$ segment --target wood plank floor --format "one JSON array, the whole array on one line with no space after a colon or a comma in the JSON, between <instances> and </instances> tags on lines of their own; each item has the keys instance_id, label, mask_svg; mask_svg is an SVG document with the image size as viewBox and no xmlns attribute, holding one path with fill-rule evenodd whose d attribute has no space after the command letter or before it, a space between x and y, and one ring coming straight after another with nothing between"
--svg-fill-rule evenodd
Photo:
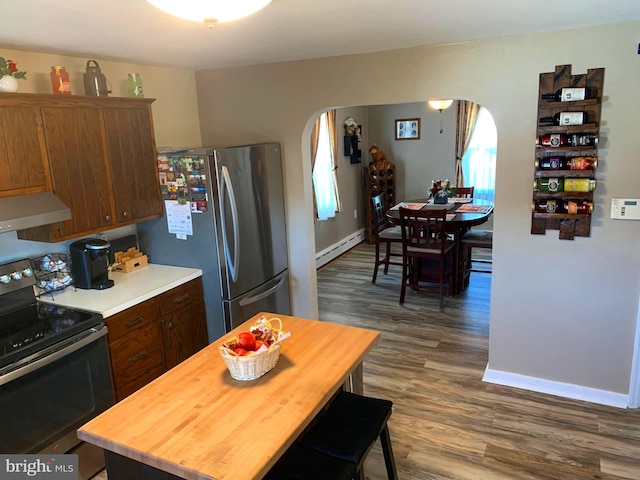
<instances>
[{"instance_id":1,"label":"wood plank floor","mask_svg":"<svg viewBox=\"0 0 640 480\"><path fill-rule=\"evenodd\" d=\"M395 403L389 425L399 477L403 480L451 479L458 480L527 480L640 479L640 410L623 410L485 383L481 380L488 357L490 274L472 273L470 288L458 297L445 297L445 313L439 313L436 292L407 290L404 306L398 306L401 267L390 266L388 276L380 269L376 285L371 284L374 248L364 242L318 271L319 315L322 320L379 330L383 338L364 362L365 394L390 399ZM366 460L366 473L369 480L387 479L379 441Z\"/></svg>"}]
</instances>

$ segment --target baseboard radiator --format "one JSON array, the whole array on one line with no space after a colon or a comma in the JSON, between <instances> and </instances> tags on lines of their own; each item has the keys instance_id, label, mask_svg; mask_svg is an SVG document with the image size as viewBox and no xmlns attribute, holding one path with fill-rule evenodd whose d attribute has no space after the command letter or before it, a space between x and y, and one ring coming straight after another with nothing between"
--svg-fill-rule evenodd
<instances>
[{"instance_id":1,"label":"baseboard radiator","mask_svg":"<svg viewBox=\"0 0 640 480\"><path fill-rule=\"evenodd\" d=\"M316 254L316 268L318 269L349 250L364 240L364 229L361 229L354 233L334 244Z\"/></svg>"}]
</instances>

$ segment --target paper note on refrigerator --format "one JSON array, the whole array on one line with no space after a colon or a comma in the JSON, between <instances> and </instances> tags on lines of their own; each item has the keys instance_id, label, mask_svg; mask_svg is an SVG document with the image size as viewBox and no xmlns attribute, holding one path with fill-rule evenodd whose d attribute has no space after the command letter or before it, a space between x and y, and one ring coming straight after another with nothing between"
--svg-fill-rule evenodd
<instances>
[{"instance_id":1,"label":"paper note on refrigerator","mask_svg":"<svg viewBox=\"0 0 640 480\"><path fill-rule=\"evenodd\" d=\"M187 235L193 235L193 230L190 203L188 202L182 204L175 200L165 200L165 206L169 233L176 234L180 239Z\"/></svg>"}]
</instances>

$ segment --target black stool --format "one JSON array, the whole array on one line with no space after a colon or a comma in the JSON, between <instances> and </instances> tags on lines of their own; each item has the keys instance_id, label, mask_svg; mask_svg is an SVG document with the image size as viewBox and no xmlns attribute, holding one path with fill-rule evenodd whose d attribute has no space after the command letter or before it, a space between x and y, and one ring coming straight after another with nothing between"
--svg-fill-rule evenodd
<instances>
[{"instance_id":1,"label":"black stool","mask_svg":"<svg viewBox=\"0 0 640 480\"><path fill-rule=\"evenodd\" d=\"M356 475L356 465L350 462L326 455L314 450L298 445L292 445L287 451L262 480L352 480Z\"/></svg>"},{"instance_id":2,"label":"black stool","mask_svg":"<svg viewBox=\"0 0 640 480\"><path fill-rule=\"evenodd\" d=\"M301 445L332 457L350 462L357 467L357 478L364 480L362 472L365 458L379 436L381 442L387 473L389 480L398 480L387 423L392 411L392 401L367 397L347 392L341 391L336 396L325 412L318 417L317 422L300 440Z\"/></svg>"}]
</instances>

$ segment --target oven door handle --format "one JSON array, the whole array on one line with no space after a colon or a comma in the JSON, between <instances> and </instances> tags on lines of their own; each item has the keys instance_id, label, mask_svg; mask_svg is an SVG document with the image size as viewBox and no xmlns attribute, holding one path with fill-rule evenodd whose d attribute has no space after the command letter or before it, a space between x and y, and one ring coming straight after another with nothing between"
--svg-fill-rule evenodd
<instances>
[{"instance_id":1,"label":"oven door handle","mask_svg":"<svg viewBox=\"0 0 640 480\"><path fill-rule=\"evenodd\" d=\"M21 361L21 365L13 366L8 372L3 374L0 371L0 386L33 372L62 358L96 341L108 333L107 327L103 325L100 327L94 327L84 332L72 337L62 342L62 345L54 346L44 352L38 353Z\"/></svg>"}]
</instances>

